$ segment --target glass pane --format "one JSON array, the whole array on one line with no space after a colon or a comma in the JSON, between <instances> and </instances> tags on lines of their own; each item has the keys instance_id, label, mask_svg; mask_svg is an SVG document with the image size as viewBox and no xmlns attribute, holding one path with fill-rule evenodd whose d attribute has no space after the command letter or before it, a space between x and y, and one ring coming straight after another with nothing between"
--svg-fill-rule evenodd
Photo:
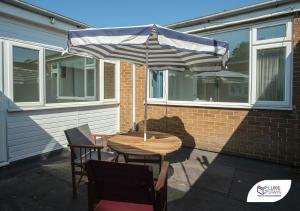
<instances>
[{"instance_id":1,"label":"glass pane","mask_svg":"<svg viewBox=\"0 0 300 211\"><path fill-rule=\"evenodd\" d=\"M98 99L98 93L94 93L95 89L94 88L95 84L94 80L96 80L96 86L98 82L95 78L94 70L98 75L97 62L95 61L89 61L89 64L86 63L86 59L83 57L72 55L67 54L62 57L61 52L47 50L45 51L46 73L46 103L61 103L68 102L93 101ZM85 82L85 72L87 78ZM87 91L85 92L85 86ZM92 95L95 98L91 98Z\"/></svg>"},{"instance_id":2,"label":"glass pane","mask_svg":"<svg viewBox=\"0 0 300 211\"><path fill-rule=\"evenodd\" d=\"M169 70L168 74L169 80L169 97L168 95L169 100L188 101L192 101L197 99L197 77L196 77L194 72L186 71L183 72L179 71L175 71Z\"/></svg>"},{"instance_id":3,"label":"glass pane","mask_svg":"<svg viewBox=\"0 0 300 211\"><path fill-rule=\"evenodd\" d=\"M257 86L257 99L261 101L284 101L285 83L285 60L286 50L284 46L279 48L265 49L257 50Z\"/></svg>"},{"instance_id":4,"label":"glass pane","mask_svg":"<svg viewBox=\"0 0 300 211\"><path fill-rule=\"evenodd\" d=\"M87 83L87 96L93 96L95 95L94 90L95 92L94 87L95 89L94 84L95 79L94 74L95 70L93 69L87 69L86 72L87 70L86 74L87 80L86 79Z\"/></svg>"},{"instance_id":5,"label":"glass pane","mask_svg":"<svg viewBox=\"0 0 300 211\"><path fill-rule=\"evenodd\" d=\"M68 97L84 97L84 75L83 58L77 57L71 57L66 60L60 64L59 75L59 96L63 98Z\"/></svg>"},{"instance_id":6,"label":"glass pane","mask_svg":"<svg viewBox=\"0 0 300 211\"><path fill-rule=\"evenodd\" d=\"M115 64L105 62L104 65L104 99L114 99L115 97Z\"/></svg>"},{"instance_id":7,"label":"glass pane","mask_svg":"<svg viewBox=\"0 0 300 211\"><path fill-rule=\"evenodd\" d=\"M13 82L14 102L39 102L39 52L40 51L21 47L13 47Z\"/></svg>"},{"instance_id":8,"label":"glass pane","mask_svg":"<svg viewBox=\"0 0 300 211\"><path fill-rule=\"evenodd\" d=\"M212 102L231 102L246 103L248 102L249 72L249 29L243 29L234 31L213 34L208 37L228 42L229 46L230 58L227 65L228 69L215 72L192 72L188 71L182 72L169 71L169 99L178 100Z\"/></svg>"},{"instance_id":9,"label":"glass pane","mask_svg":"<svg viewBox=\"0 0 300 211\"><path fill-rule=\"evenodd\" d=\"M271 26L260 28L257 29L257 40L262 40L275 38L279 38L286 37L286 24L280 24L282 25Z\"/></svg>"},{"instance_id":10,"label":"glass pane","mask_svg":"<svg viewBox=\"0 0 300 211\"><path fill-rule=\"evenodd\" d=\"M149 90L149 94L150 98L163 98L163 86L164 80L163 75L163 71L151 70L150 71L150 82L149 86L150 86Z\"/></svg>"},{"instance_id":11,"label":"glass pane","mask_svg":"<svg viewBox=\"0 0 300 211\"><path fill-rule=\"evenodd\" d=\"M94 65L95 63L95 59L91 58L86 58L86 65Z\"/></svg>"}]
</instances>

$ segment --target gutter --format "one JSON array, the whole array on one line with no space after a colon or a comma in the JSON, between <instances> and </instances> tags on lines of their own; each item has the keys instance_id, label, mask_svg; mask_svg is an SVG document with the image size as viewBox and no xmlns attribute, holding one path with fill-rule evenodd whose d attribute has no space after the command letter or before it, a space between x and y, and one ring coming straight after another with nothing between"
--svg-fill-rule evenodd
<instances>
[{"instance_id":1,"label":"gutter","mask_svg":"<svg viewBox=\"0 0 300 211\"><path fill-rule=\"evenodd\" d=\"M216 25L212 26L204 27L197 29L184 31L184 33L192 33L190 34L198 33L206 31L215 30L213 29L223 28L231 26L245 24L257 21L258 20L264 20L276 17L284 17L294 13L300 12L300 9L290 9L289 11L279 12L261 16L253 18L244 19L244 20L233 21L226 23Z\"/></svg>"},{"instance_id":2,"label":"gutter","mask_svg":"<svg viewBox=\"0 0 300 211\"><path fill-rule=\"evenodd\" d=\"M238 15L268 8L276 8L279 6L295 2L297 2L297 0L273 0L271 1L265 2L240 8L227 11L214 14L197 18L191 19L184 21L179 22L172 24L166 25L166 27L173 29L175 29L187 27L195 25L197 25L220 19L234 16Z\"/></svg>"},{"instance_id":3,"label":"gutter","mask_svg":"<svg viewBox=\"0 0 300 211\"><path fill-rule=\"evenodd\" d=\"M41 15L46 16L50 18L52 17L65 23L75 26L79 28L88 28L93 27L87 24L59 14L39 7L19 0L3 0L1 1L11 5L27 10Z\"/></svg>"}]
</instances>

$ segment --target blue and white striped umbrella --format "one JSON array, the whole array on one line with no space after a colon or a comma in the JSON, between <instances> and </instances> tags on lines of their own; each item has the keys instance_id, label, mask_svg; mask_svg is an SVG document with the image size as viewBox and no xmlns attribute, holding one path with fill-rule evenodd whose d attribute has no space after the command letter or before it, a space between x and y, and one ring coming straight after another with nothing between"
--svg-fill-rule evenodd
<instances>
[{"instance_id":1,"label":"blue and white striped umbrella","mask_svg":"<svg viewBox=\"0 0 300 211\"><path fill-rule=\"evenodd\" d=\"M228 43L198 36L175 31L170 29L152 24L154 25L114 28L86 29L69 31L69 51L79 53L85 52L97 58L104 59L124 59L139 64L144 64L148 63L149 68L162 69L176 69L183 70L187 68L200 71L220 70L226 61L228 49Z\"/></svg>"},{"instance_id":2,"label":"blue and white striped umbrella","mask_svg":"<svg viewBox=\"0 0 300 211\"><path fill-rule=\"evenodd\" d=\"M68 34L68 48L70 52L81 53L86 53L100 59L122 59L139 64L146 64L146 70L151 69L158 69L162 70L166 69L181 70L187 69L201 71L212 71L221 70L227 60L228 50L228 44L224 42L179 32L153 24L152 25L128 27L91 29L71 30ZM147 97L145 97L144 132L144 139L146 142L147 116ZM147 95L148 81L148 74L146 74L146 83L145 96Z\"/></svg>"}]
</instances>

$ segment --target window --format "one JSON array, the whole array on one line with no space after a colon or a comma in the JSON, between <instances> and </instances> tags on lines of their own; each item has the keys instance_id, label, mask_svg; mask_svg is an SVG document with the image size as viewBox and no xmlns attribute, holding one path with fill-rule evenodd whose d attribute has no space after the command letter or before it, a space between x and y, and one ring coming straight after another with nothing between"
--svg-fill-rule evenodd
<instances>
[{"instance_id":1,"label":"window","mask_svg":"<svg viewBox=\"0 0 300 211\"><path fill-rule=\"evenodd\" d=\"M101 60L74 54L66 54L62 55L62 50L54 47L44 46L41 44L11 40L5 40L3 50L8 59L6 64L9 70L7 75L8 83L7 95L10 100L10 109L35 106L66 106L65 104L75 105L75 103L82 105L100 104L105 101L108 103L117 103L119 100L119 70L120 66L119 61Z\"/></svg>"},{"instance_id":2,"label":"window","mask_svg":"<svg viewBox=\"0 0 300 211\"><path fill-rule=\"evenodd\" d=\"M197 77L194 77L194 73L187 71L182 72L169 70L168 73L168 82L169 80L168 87L168 94L169 100L187 101L191 101L196 100L197 96L197 80L196 82Z\"/></svg>"},{"instance_id":3,"label":"window","mask_svg":"<svg viewBox=\"0 0 300 211\"><path fill-rule=\"evenodd\" d=\"M261 49L257 50L257 64L256 69L257 71L256 76L257 84L256 82L257 95L257 99L263 101L284 101L284 87L285 83L284 79L285 71L285 57L286 51L285 47L278 47L280 48Z\"/></svg>"},{"instance_id":4,"label":"window","mask_svg":"<svg viewBox=\"0 0 300 211\"><path fill-rule=\"evenodd\" d=\"M291 22L276 22L270 26L263 25L253 29L253 43L255 44L252 49L253 51L253 78L252 83L253 89L252 104L256 105L280 107L291 106L290 98L291 88L291 55L292 51L291 28Z\"/></svg>"},{"instance_id":5,"label":"window","mask_svg":"<svg viewBox=\"0 0 300 211\"><path fill-rule=\"evenodd\" d=\"M230 58L228 62L228 69L215 72L207 72L187 71L183 72L173 71L169 71L168 77L169 77L169 100L190 101L213 102L229 102L248 103L249 71L249 29L243 29L222 33L215 34L208 36L219 40L223 40L229 43Z\"/></svg>"},{"instance_id":6,"label":"window","mask_svg":"<svg viewBox=\"0 0 300 211\"><path fill-rule=\"evenodd\" d=\"M60 52L45 50L46 76L46 103L62 103L69 102L92 101L99 100L99 93L96 92L97 80L96 80L98 72L99 72L96 60L68 54L62 56Z\"/></svg>"},{"instance_id":7,"label":"window","mask_svg":"<svg viewBox=\"0 0 300 211\"><path fill-rule=\"evenodd\" d=\"M179 105L193 105L236 107L275 108L291 108L291 76L292 28L290 20L283 20L249 27L246 26L240 29L212 33L205 36L228 42L230 55L227 68L220 71L212 72L201 72L194 68L193 71L187 70L183 72L169 70L165 71L167 77L160 76L158 71L151 71L149 78L149 94L150 102L154 99L161 98L172 104ZM167 93L165 98L162 97L165 89L164 84L167 84Z\"/></svg>"},{"instance_id":8,"label":"window","mask_svg":"<svg viewBox=\"0 0 300 211\"><path fill-rule=\"evenodd\" d=\"M95 68L88 68L90 69L86 69L85 74L86 72L86 94L84 94L88 97L92 97L95 98L95 90L96 86L95 88L96 75L95 72L96 74Z\"/></svg>"},{"instance_id":9,"label":"window","mask_svg":"<svg viewBox=\"0 0 300 211\"><path fill-rule=\"evenodd\" d=\"M281 25L270 26L259 28L257 30L257 40L264 40L268 39L279 38L286 37L286 25L284 24L279 24Z\"/></svg>"},{"instance_id":10,"label":"window","mask_svg":"<svg viewBox=\"0 0 300 211\"><path fill-rule=\"evenodd\" d=\"M164 92L163 94L164 86L164 71L158 70L150 70L149 74L150 76L149 81L152 82L148 85L150 86L149 93L149 97L155 99L163 99L164 97Z\"/></svg>"},{"instance_id":11,"label":"window","mask_svg":"<svg viewBox=\"0 0 300 211\"><path fill-rule=\"evenodd\" d=\"M253 61L254 69L253 67L254 73L253 85L254 91L253 100L253 104L257 105L270 106L289 106L290 104L291 80L290 75L291 69L290 65L291 61L291 43L288 42L284 43L275 43L260 45L253 47L253 56L257 59Z\"/></svg>"},{"instance_id":12,"label":"window","mask_svg":"<svg viewBox=\"0 0 300 211\"><path fill-rule=\"evenodd\" d=\"M290 21L276 21L268 24L264 24L253 27L252 34L253 39L253 43L254 45L259 44L264 44L272 42L287 42L292 40L292 22Z\"/></svg>"},{"instance_id":13,"label":"window","mask_svg":"<svg viewBox=\"0 0 300 211\"><path fill-rule=\"evenodd\" d=\"M12 92L11 97L14 102L19 105L24 105L41 104L41 100L42 76L42 51L39 47L33 48L27 45L21 45L13 43L9 43L9 48L11 52L11 66L12 71L10 72L12 77Z\"/></svg>"}]
</instances>

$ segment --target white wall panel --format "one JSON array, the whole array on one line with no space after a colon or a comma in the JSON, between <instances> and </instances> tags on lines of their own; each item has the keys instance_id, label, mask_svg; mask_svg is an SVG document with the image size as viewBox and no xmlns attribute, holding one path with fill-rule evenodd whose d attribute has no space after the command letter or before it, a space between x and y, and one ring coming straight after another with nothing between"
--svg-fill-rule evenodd
<instances>
[{"instance_id":1,"label":"white wall panel","mask_svg":"<svg viewBox=\"0 0 300 211\"><path fill-rule=\"evenodd\" d=\"M57 109L33 111L26 111L9 113L7 119L7 132L9 161L14 161L28 157L52 151L58 149L63 148L67 146L67 141L64 134L64 130L84 124L88 124L93 132L97 133L112 134L118 132L119 124L118 126L119 105L114 105L112 106L101 106L78 108Z\"/></svg>"}]
</instances>

